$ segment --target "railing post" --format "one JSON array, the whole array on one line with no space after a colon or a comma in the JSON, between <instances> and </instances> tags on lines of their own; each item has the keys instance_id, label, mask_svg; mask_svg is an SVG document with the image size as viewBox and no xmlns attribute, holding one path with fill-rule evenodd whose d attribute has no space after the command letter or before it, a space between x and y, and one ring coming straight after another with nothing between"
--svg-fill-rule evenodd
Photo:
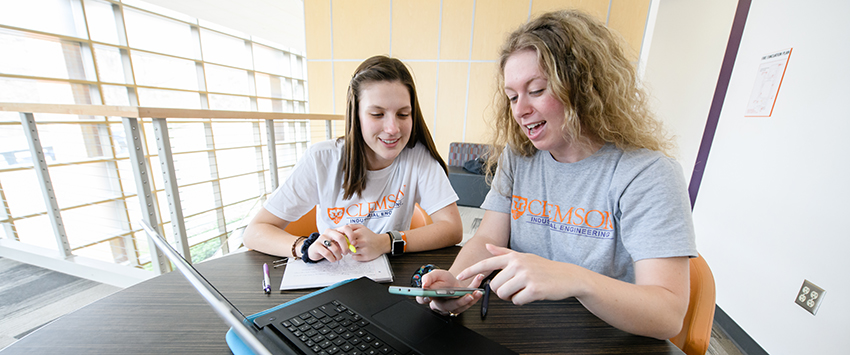
<instances>
[{"instance_id":1,"label":"railing post","mask_svg":"<svg viewBox=\"0 0 850 355\"><path fill-rule=\"evenodd\" d=\"M137 118L122 117L123 124L129 152L129 156L133 170L138 199L141 207L142 218L159 233L162 234L157 217L155 199L153 198L149 175L149 170L146 163L143 140L141 134ZM168 260L149 238L146 238L148 243L151 257L151 263L154 273L161 274L171 271L171 265Z\"/></svg>"},{"instance_id":2,"label":"railing post","mask_svg":"<svg viewBox=\"0 0 850 355\"><path fill-rule=\"evenodd\" d=\"M0 183L0 203L3 203L0 206L0 224L2 224L7 237L14 240L19 241L19 238L13 221L11 220L12 216L11 211L3 190L2 183Z\"/></svg>"},{"instance_id":3,"label":"railing post","mask_svg":"<svg viewBox=\"0 0 850 355\"><path fill-rule=\"evenodd\" d=\"M276 154L276 144L274 123L274 119L266 119L267 147L268 155L269 167L271 182L271 187L273 191L278 187L279 182L277 161Z\"/></svg>"},{"instance_id":4,"label":"railing post","mask_svg":"<svg viewBox=\"0 0 850 355\"><path fill-rule=\"evenodd\" d=\"M177 250L182 254L185 259L191 263L191 257L188 240L183 217L182 205L180 200L169 136L165 118L152 118L155 133L158 152L166 195L168 200L172 227L174 238L177 244Z\"/></svg>"},{"instance_id":5,"label":"railing post","mask_svg":"<svg viewBox=\"0 0 850 355\"><path fill-rule=\"evenodd\" d=\"M212 190L213 190L214 203L216 218L216 227L222 236L220 238L222 255L229 254L229 247L227 243L227 231L221 190L220 177L218 170L218 166L217 162L213 131L211 122L208 120L203 123L205 132L208 161L210 168Z\"/></svg>"},{"instance_id":6,"label":"railing post","mask_svg":"<svg viewBox=\"0 0 850 355\"><path fill-rule=\"evenodd\" d=\"M36 173L45 203L46 210L56 239L58 248L61 256L68 258L73 256L69 243L61 216L58 204L48 170L48 166L43 153L43 148L41 144L33 114L21 112L20 115L24 133L26 136L30 150L34 169Z\"/></svg>"}]
</instances>

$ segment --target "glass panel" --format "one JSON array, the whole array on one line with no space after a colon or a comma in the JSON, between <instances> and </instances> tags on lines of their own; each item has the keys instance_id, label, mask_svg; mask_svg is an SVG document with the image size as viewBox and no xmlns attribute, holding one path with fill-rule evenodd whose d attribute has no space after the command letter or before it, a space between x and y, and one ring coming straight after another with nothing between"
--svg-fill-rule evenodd
<instances>
[{"instance_id":1,"label":"glass panel","mask_svg":"<svg viewBox=\"0 0 850 355\"><path fill-rule=\"evenodd\" d=\"M6 1L0 2L0 23L11 26L81 38L86 38L86 31L79 0L28 0L26 1Z\"/></svg>"},{"instance_id":2,"label":"glass panel","mask_svg":"<svg viewBox=\"0 0 850 355\"><path fill-rule=\"evenodd\" d=\"M85 160L95 158L107 158L111 157L111 147L108 138L108 133L104 125L87 124L81 125L38 125L38 131L45 154L47 156L55 155L56 160L62 162L72 162ZM76 117L69 114L68 117ZM53 151L52 155L49 151Z\"/></svg>"},{"instance_id":3,"label":"glass panel","mask_svg":"<svg viewBox=\"0 0 850 355\"><path fill-rule=\"evenodd\" d=\"M212 183L205 183L201 184L183 187L179 188L179 192L184 216L188 216L202 212L211 209L215 207L214 192L212 188Z\"/></svg>"},{"instance_id":4,"label":"glass panel","mask_svg":"<svg viewBox=\"0 0 850 355\"><path fill-rule=\"evenodd\" d=\"M293 55L292 58L292 72L291 76L295 78L302 79L304 78L303 73L303 58L298 56Z\"/></svg>"},{"instance_id":5,"label":"glass panel","mask_svg":"<svg viewBox=\"0 0 850 355\"><path fill-rule=\"evenodd\" d=\"M293 99L296 100L305 100L305 91L304 82L300 80L295 80L293 83L294 88L294 92Z\"/></svg>"},{"instance_id":6,"label":"glass panel","mask_svg":"<svg viewBox=\"0 0 850 355\"><path fill-rule=\"evenodd\" d=\"M122 200L91 205L62 211L62 217L69 243L72 249L81 247L86 244L94 243L113 238L113 237L127 232L129 225ZM107 249L107 254L99 259L111 261L111 253ZM123 250L118 252L123 254Z\"/></svg>"},{"instance_id":7,"label":"glass panel","mask_svg":"<svg viewBox=\"0 0 850 355\"><path fill-rule=\"evenodd\" d=\"M127 106L131 105L128 93L129 88L121 86L102 85L103 94L106 105Z\"/></svg>"},{"instance_id":8,"label":"glass panel","mask_svg":"<svg viewBox=\"0 0 850 355\"><path fill-rule=\"evenodd\" d=\"M273 74L289 76L289 54L285 55L284 52L265 46L254 43L253 45L254 63L255 70Z\"/></svg>"},{"instance_id":9,"label":"glass panel","mask_svg":"<svg viewBox=\"0 0 850 355\"><path fill-rule=\"evenodd\" d=\"M4 193L6 197L10 212L13 216L17 217L29 215L37 213L44 213L46 210L37 177L34 171L30 169L26 170L0 173L0 179L4 187ZM17 227L19 222L15 222ZM52 235L52 229L49 234Z\"/></svg>"},{"instance_id":10,"label":"glass panel","mask_svg":"<svg viewBox=\"0 0 850 355\"><path fill-rule=\"evenodd\" d=\"M254 126L255 122L246 121L244 122L214 122L212 126L215 139L215 145L217 149L225 148L250 146L254 145L257 138L254 133Z\"/></svg>"},{"instance_id":11,"label":"glass panel","mask_svg":"<svg viewBox=\"0 0 850 355\"><path fill-rule=\"evenodd\" d=\"M50 172L56 199L61 209L65 208L108 199L121 197L120 185L114 168L110 167L111 163L92 163L79 165L51 167Z\"/></svg>"},{"instance_id":12,"label":"glass panel","mask_svg":"<svg viewBox=\"0 0 850 355\"><path fill-rule=\"evenodd\" d=\"M221 187L222 203L226 205L234 203L254 197L261 191L260 181L258 180L259 176L256 174L252 174L221 180Z\"/></svg>"},{"instance_id":13,"label":"glass panel","mask_svg":"<svg viewBox=\"0 0 850 355\"><path fill-rule=\"evenodd\" d=\"M104 1L94 0L85 0L85 9L89 31L92 40L102 42L109 43L117 45L122 43L118 35L115 16L113 10L112 4Z\"/></svg>"},{"instance_id":14,"label":"glass panel","mask_svg":"<svg viewBox=\"0 0 850 355\"><path fill-rule=\"evenodd\" d=\"M198 43L192 33L190 25L151 14L125 7L124 14L125 24L129 45L134 48L169 54L194 59L199 59Z\"/></svg>"},{"instance_id":15,"label":"glass panel","mask_svg":"<svg viewBox=\"0 0 850 355\"><path fill-rule=\"evenodd\" d=\"M251 111L250 97L225 95L209 94L208 96L210 109L219 110Z\"/></svg>"},{"instance_id":16,"label":"glass panel","mask_svg":"<svg viewBox=\"0 0 850 355\"><path fill-rule=\"evenodd\" d=\"M21 126L16 126L2 125L0 128L0 168L17 167L31 165L31 157L29 151L29 147ZM15 185L4 185L8 188Z\"/></svg>"},{"instance_id":17,"label":"glass panel","mask_svg":"<svg viewBox=\"0 0 850 355\"><path fill-rule=\"evenodd\" d=\"M171 108L186 108L195 109L200 108L200 97L198 93L156 89L138 88L139 100L139 106Z\"/></svg>"},{"instance_id":18,"label":"glass panel","mask_svg":"<svg viewBox=\"0 0 850 355\"><path fill-rule=\"evenodd\" d=\"M209 181L211 178L210 163L208 153L191 153L187 154L179 154L174 156L174 163L178 184L183 185L195 183L203 181ZM184 199L183 195L180 199Z\"/></svg>"},{"instance_id":19,"label":"glass panel","mask_svg":"<svg viewBox=\"0 0 850 355\"><path fill-rule=\"evenodd\" d=\"M74 46L70 45L64 46L59 40L38 36L28 36L20 32L0 29L0 46L4 53L0 58L0 73L9 74L55 78L72 79L68 71L68 65L66 55L80 59L80 47L78 43ZM78 61L78 71L85 72L82 68L82 62ZM75 79L84 79L85 76L76 75ZM66 49L70 53L65 53Z\"/></svg>"},{"instance_id":20,"label":"glass panel","mask_svg":"<svg viewBox=\"0 0 850 355\"><path fill-rule=\"evenodd\" d=\"M198 90L198 80L196 67L194 61L181 59L136 51L132 51L132 58L137 85L182 89L189 90Z\"/></svg>"},{"instance_id":21,"label":"glass panel","mask_svg":"<svg viewBox=\"0 0 850 355\"><path fill-rule=\"evenodd\" d=\"M201 42L203 50L203 57L205 61L223 64L236 67L251 69L251 64L250 55L243 39L234 37L205 29L201 29Z\"/></svg>"},{"instance_id":22,"label":"glass panel","mask_svg":"<svg viewBox=\"0 0 850 355\"><path fill-rule=\"evenodd\" d=\"M100 80L104 82L117 83L126 83L131 84L132 82L130 73L125 73L122 52L119 48L99 45L95 45L94 47L98 71L100 76Z\"/></svg>"},{"instance_id":23,"label":"glass panel","mask_svg":"<svg viewBox=\"0 0 850 355\"><path fill-rule=\"evenodd\" d=\"M205 150L208 149L205 130L204 123L199 122L197 123L168 123L168 129L173 153ZM155 134L152 129L149 134ZM156 149L154 144L151 149Z\"/></svg>"},{"instance_id":24,"label":"glass panel","mask_svg":"<svg viewBox=\"0 0 850 355\"><path fill-rule=\"evenodd\" d=\"M293 80L288 78L283 78L281 81L281 93L282 93L281 97L287 99L292 99L293 97Z\"/></svg>"},{"instance_id":25,"label":"glass panel","mask_svg":"<svg viewBox=\"0 0 850 355\"><path fill-rule=\"evenodd\" d=\"M207 240L206 242L193 246L190 250L191 258L193 263L204 261L217 254L219 254L221 246L221 238L213 238L219 233L215 233L211 230L208 236L213 239Z\"/></svg>"},{"instance_id":26,"label":"glass panel","mask_svg":"<svg viewBox=\"0 0 850 355\"><path fill-rule=\"evenodd\" d=\"M250 94L250 85L247 71L235 69L214 65L206 64L205 68L207 91L212 92L239 94L247 95Z\"/></svg>"},{"instance_id":27,"label":"glass panel","mask_svg":"<svg viewBox=\"0 0 850 355\"><path fill-rule=\"evenodd\" d=\"M20 241L27 244L58 251L55 237L49 219L46 214L15 221L15 225Z\"/></svg>"},{"instance_id":28,"label":"glass panel","mask_svg":"<svg viewBox=\"0 0 850 355\"><path fill-rule=\"evenodd\" d=\"M283 144L277 145L277 150L276 154L278 167L282 167L294 165L297 160L297 153L294 144L290 143L288 144Z\"/></svg>"},{"instance_id":29,"label":"glass panel","mask_svg":"<svg viewBox=\"0 0 850 355\"><path fill-rule=\"evenodd\" d=\"M219 177L224 178L240 174L252 172L259 170L257 163L256 148L243 148L241 149L235 149L218 151L216 156L219 168Z\"/></svg>"}]
</instances>

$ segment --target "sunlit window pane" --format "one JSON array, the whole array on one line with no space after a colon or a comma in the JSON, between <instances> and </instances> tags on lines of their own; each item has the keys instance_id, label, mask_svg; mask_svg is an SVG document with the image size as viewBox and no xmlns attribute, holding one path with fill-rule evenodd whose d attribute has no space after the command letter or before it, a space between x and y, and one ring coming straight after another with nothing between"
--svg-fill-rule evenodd
<instances>
[{"instance_id":1,"label":"sunlit window pane","mask_svg":"<svg viewBox=\"0 0 850 355\"><path fill-rule=\"evenodd\" d=\"M260 188L260 186L257 174L250 174L221 180L220 184L222 192L221 194L223 204L227 205L248 199L256 195Z\"/></svg>"},{"instance_id":2,"label":"sunlit window pane","mask_svg":"<svg viewBox=\"0 0 850 355\"><path fill-rule=\"evenodd\" d=\"M207 150L207 137L204 124L200 123L172 123L168 124L169 134L173 153ZM178 158L175 155L175 160Z\"/></svg>"},{"instance_id":3,"label":"sunlit window pane","mask_svg":"<svg viewBox=\"0 0 850 355\"><path fill-rule=\"evenodd\" d=\"M211 180L211 168L208 153L190 153L188 154L182 154L174 155L174 165L176 172L177 180L178 184L183 185Z\"/></svg>"},{"instance_id":4,"label":"sunlit window pane","mask_svg":"<svg viewBox=\"0 0 850 355\"><path fill-rule=\"evenodd\" d=\"M106 106L107 105L126 106L132 105L129 99L128 88L121 86L103 85L102 87Z\"/></svg>"},{"instance_id":5,"label":"sunlit window pane","mask_svg":"<svg viewBox=\"0 0 850 355\"><path fill-rule=\"evenodd\" d=\"M111 239L118 235L127 232L129 227L126 215L124 211L124 205L123 201L109 201L67 210L62 212L63 221L69 242L72 248L78 248L84 245ZM117 250L118 253L124 254L126 250ZM106 259L108 262L113 260ZM106 254L108 257L111 253Z\"/></svg>"},{"instance_id":6,"label":"sunlit window pane","mask_svg":"<svg viewBox=\"0 0 850 355\"><path fill-rule=\"evenodd\" d=\"M179 189L184 216L187 216L205 211L214 207L214 201L215 195L212 188L212 184L208 182L200 184L182 187Z\"/></svg>"},{"instance_id":7,"label":"sunlit window pane","mask_svg":"<svg viewBox=\"0 0 850 355\"><path fill-rule=\"evenodd\" d=\"M235 149L218 151L216 156L219 167L219 177L224 178L245 173L254 172L259 170L257 166L256 151L254 148L243 148L241 149Z\"/></svg>"},{"instance_id":8,"label":"sunlit window pane","mask_svg":"<svg viewBox=\"0 0 850 355\"><path fill-rule=\"evenodd\" d=\"M273 74L288 76L290 75L290 70L289 55L279 50L255 43L253 46L254 62L255 70Z\"/></svg>"},{"instance_id":9,"label":"sunlit window pane","mask_svg":"<svg viewBox=\"0 0 850 355\"><path fill-rule=\"evenodd\" d=\"M140 88L138 89L139 99L139 105L142 106L171 108L200 108L200 98L198 93L167 90Z\"/></svg>"},{"instance_id":10,"label":"sunlit window pane","mask_svg":"<svg viewBox=\"0 0 850 355\"><path fill-rule=\"evenodd\" d=\"M39 31L75 37L86 38L86 31L79 0L28 0L24 1L0 1L0 22L7 25Z\"/></svg>"},{"instance_id":11,"label":"sunlit window pane","mask_svg":"<svg viewBox=\"0 0 850 355\"><path fill-rule=\"evenodd\" d=\"M66 54L63 49L63 44L57 39L52 39L44 37L33 37L19 32L0 29L0 46L4 54L0 56L0 73L67 79L72 79L66 64ZM76 49L66 45L65 47L76 52L73 56L79 58L79 44ZM73 79L81 79L79 76Z\"/></svg>"},{"instance_id":12,"label":"sunlit window pane","mask_svg":"<svg viewBox=\"0 0 850 355\"><path fill-rule=\"evenodd\" d=\"M198 44L193 35L189 25L155 15L131 9L125 8L124 14L125 24L129 45L134 48L142 49L184 57L195 59L199 58Z\"/></svg>"},{"instance_id":13,"label":"sunlit window pane","mask_svg":"<svg viewBox=\"0 0 850 355\"><path fill-rule=\"evenodd\" d=\"M46 214L15 221L15 225L20 241L27 244L49 249L58 250L56 242L50 222L50 221ZM39 203L44 200L39 199Z\"/></svg>"},{"instance_id":14,"label":"sunlit window pane","mask_svg":"<svg viewBox=\"0 0 850 355\"><path fill-rule=\"evenodd\" d=\"M209 99L209 105L210 109L219 110L228 110L247 111L251 110L250 97L239 96L223 95L210 94L208 97Z\"/></svg>"},{"instance_id":15,"label":"sunlit window pane","mask_svg":"<svg viewBox=\"0 0 850 355\"><path fill-rule=\"evenodd\" d=\"M122 43L118 35L115 16L112 4L104 1L94 0L85 0L85 11L90 34L92 40L102 42L109 43L117 45Z\"/></svg>"},{"instance_id":16,"label":"sunlit window pane","mask_svg":"<svg viewBox=\"0 0 850 355\"><path fill-rule=\"evenodd\" d=\"M76 103L74 98L72 84L64 82L39 80L32 80L8 78L0 77L0 102L37 103L45 103L72 104Z\"/></svg>"},{"instance_id":17,"label":"sunlit window pane","mask_svg":"<svg viewBox=\"0 0 850 355\"><path fill-rule=\"evenodd\" d=\"M37 177L33 170L20 170L10 172L0 173L0 181L2 181L4 188L4 192L9 208L9 210L13 217L20 217L38 213L42 213L46 211ZM51 230L50 235L53 235Z\"/></svg>"},{"instance_id":18,"label":"sunlit window pane","mask_svg":"<svg viewBox=\"0 0 850 355\"><path fill-rule=\"evenodd\" d=\"M212 92L239 94L247 95L251 93L250 88L248 73L247 71L220 66L207 64L205 68L207 91Z\"/></svg>"},{"instance_id":19,"label":"sunlit window pane","mask_svg":"<svg viewBox=\"0 0 850 355\"><path fill-rule=\"evenodd\" d=\"M132 80L127 80L129 73L125 73L124 60L122 57L122 52L119 48L99 45L95 45L94 47L97 65L101 81L113 83L132 83Z\"/></svg>"},{"instance_id":20,"label":"sunlit window pane","mask_svg":"<svg viewBox=\"0 0 850 355\"><path fill-rule=\"evenodd\" d=\"M250 47L246 47L245 40L216 32L203 29L201 31L201 42L203 50L203 57L205 61L243 68L250 69L251 67L250 53L248 52Z\"/></svg>"},{"instance_id":21,"label":"sunlit window pane","mask_svg":"<svg viewBox=\"0 0 850 355\"><path fill-rule=\"evenodd\" d=\"M242 122L229 122L213 123L212 127L215 140L216 149L236 147L243 147L255 145L260 138L255 134L254 129L255 122L246 121Z\"/></svg>"},{"instance_id":22,"label":"sunlit window pane","mask_svg":"<svg viewBox=\"0 0 850 355\"><path fill-rule=\"evenodd\" d=\"M182 89L189 90L198 90L198 80L196 67L194 61L181 59L136 51L132 51L132 57L137 84L147 86Z\"/></svg>"}]
</instances>

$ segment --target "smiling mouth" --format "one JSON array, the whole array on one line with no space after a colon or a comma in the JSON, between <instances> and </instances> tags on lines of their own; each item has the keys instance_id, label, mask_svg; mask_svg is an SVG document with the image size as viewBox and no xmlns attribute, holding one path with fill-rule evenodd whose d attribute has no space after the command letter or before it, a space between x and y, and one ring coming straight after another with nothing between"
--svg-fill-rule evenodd
<instances>
[{"instance_id":1,"label":"smiling mouth","mask_svg":"<svg viewBox=\"0 0 850 355\"><path fill-rule=\"evenodd\" d=\"M399 141L400 139L401 138L397 138L392 140L387 140L379 138L379 140L386 144L393 144Z\"/></svg>"},{"instance_id":2,"label":"smiling mouth","mask_svg":"<svg viewBox=\"0 0 850 355\"><path fill-rule=\"evenodd\" d=\"M546 121L542 121L537 123L526 125L525 127L527 128L529 136L530 134L531 136L534 132L534 130L540 127L546 123Z\"/></svg>"}]
</instances>

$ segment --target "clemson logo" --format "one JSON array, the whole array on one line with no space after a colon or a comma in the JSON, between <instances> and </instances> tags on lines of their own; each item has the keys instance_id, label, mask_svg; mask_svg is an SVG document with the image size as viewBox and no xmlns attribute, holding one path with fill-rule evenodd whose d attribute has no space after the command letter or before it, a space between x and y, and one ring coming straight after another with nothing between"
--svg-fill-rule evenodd
<instances>
[{"instance_id":1,"label":"clemson logo","mask_svg":"<svg viewBox=\"0 0 850 355\"><path fill-rule=\"evenodd\" d=\"M514 195L513 198L511 211L512 217L515 220L522 216L526 210L527 204L527 199L519 196Z\"/></svg>"},{"instance_id":2,"label":"clemson logo","mask_svg":"<svg viewBox=\"0 0 850 355\"><path fill-rule=\"evenodd\" d=\"M328 216L336 225L340 222L344 215L344 208L328 208Z\"/></svg>"}]
</instances>

